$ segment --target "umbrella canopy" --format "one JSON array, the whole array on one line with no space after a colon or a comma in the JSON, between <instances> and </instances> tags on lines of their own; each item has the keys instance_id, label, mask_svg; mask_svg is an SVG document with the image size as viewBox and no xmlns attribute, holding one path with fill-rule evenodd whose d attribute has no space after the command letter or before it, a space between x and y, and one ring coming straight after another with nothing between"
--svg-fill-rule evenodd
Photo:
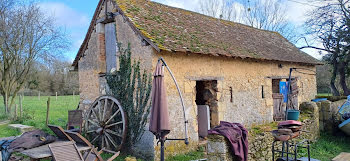
<instances>
[{"instance_id":1,"label":"umbrella canopy","mask_svg":"<svg viewBox=\"0 0 350 161\"><path fill-rule=\"evenodd\" d=\"M156 67L155 71L153 75L154 77L152 87L152 106L150 119L150 123L149 130L158 138L165 138L166 135L170 132L169 123L169 118L167 102L166 90L164 84L164 72L162 67L162 63L159 61Z\"/></svg>"}]
</instances>

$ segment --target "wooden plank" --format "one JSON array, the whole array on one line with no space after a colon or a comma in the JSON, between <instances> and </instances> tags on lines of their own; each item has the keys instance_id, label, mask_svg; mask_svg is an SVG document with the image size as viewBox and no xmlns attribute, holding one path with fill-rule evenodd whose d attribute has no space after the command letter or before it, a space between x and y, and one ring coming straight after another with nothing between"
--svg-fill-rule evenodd
<instances>
[{"instance_id":1,"label":"wooden plank","mask_svg":"<svg viewBox=\"0 0 350 161\"><path fill-rule=\"evenodd\" d=\"M339 154L339 155L332 159L332 161L349 161L350 159L350 153L347 153L343 152Z\"/></svg>"},{"instance_id":2,"label":"wooden plank","mask_svg":"<svg viewBox=\"0 0 350 161\"><path fill-rule=\"evenodd\" d=\"M116 69L117 65L117 47L116 34L116 30L115 23L107 23L109 24L105 24L105 38L106 56L106 72L109 73L113 67L114 68Z\"/></svg>"},{"instance_id":3,"label":"wooden plank","mask_svg":"<svg viewBox=\"0 0 350 161\"><path fill-rule=\"evenodd\" d=\"M46 144L35 148L25 150L21 152L20 153L34 159L40 159L50 157L52 156L50 150L48 146L50 144ZM80 146L78 145L77 147L79 151L83 151L91 149L91 147L85 146ZM57 141L53 143L71 142L69 141Z\"/></svg>"},{"instance_id":4,"label":"wooden plank","mask_svg":"<svg viewBox=\"0 0 350 161\"><path fill-rule=\"evenodd\" d=\"M274 120L278 121L283 119L285 115L284 112L285 107L283 101L283 96L281 93L282 97L277 97L277 98L275 97L273 100L273 114ZM276 96L279 96L279 95L276 94Z\"/></svg>"}]
</instances>

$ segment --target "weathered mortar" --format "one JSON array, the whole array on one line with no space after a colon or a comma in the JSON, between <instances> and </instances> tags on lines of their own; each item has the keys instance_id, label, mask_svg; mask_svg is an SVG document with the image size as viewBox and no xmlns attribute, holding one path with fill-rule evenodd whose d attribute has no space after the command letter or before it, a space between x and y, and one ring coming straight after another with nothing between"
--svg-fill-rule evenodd
<instances>
[{"instance_id":1,"label":"weathered mortar","mask_svg":"<svg viewBox=\"0 0 350 161\"><path fill-rule=\"evenodd\" d=\"M272 124L268 124L266 125L256 125L253 127L257 127L260 129L252 128L249 131L248 140L249 144L248 161L261 161L272 160L272 145L274 138L270 131L276 127ZM303 102L300 106L302 116L300 121L302 121L303 126L302 130L308 132L302 132L298 138L292 140L300 140L307 139L313 142L318 139L320 134L319 129L319 114L318 106L313 102ZM216 139L219 137L210 135L208 138L208 160L216 160L217 156L224 156L231 155L227 149L228 141L221 136L222 139ZM281 143L277 141L276 148L277 149L281 150ZM229 160L226 158L220 160L222 161ZM278 153L275 153L275 156L278 156ZM211 150L209 150L209 146L211 146Z\"/></svg>"}]
</instances>

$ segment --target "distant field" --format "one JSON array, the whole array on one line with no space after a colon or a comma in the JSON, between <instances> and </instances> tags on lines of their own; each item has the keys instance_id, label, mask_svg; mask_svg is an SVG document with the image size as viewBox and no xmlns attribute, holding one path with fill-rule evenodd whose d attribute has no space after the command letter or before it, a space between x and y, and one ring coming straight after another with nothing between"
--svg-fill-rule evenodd
<instances>
[{"instance_id":1,"label":"distant field","mask_svg":"<svg viewBox=\"0 0 350 161\"><path fill-rule=\"evenodd\" d=\"M332 96L332 94L330 93L318 93L317 96Z\"/></svg>"},{"instance_id":2,"label":"distant field","mask_svg":"<svg viewBox=\"0 0 350 161\"><path fill-rule=\"evenodd\" d=\"M46 119L46 113L48 96L41 96L39 101L38 96L25 96L23 102L23 110L24 115L23 119L17 122L26 125L34 126L41 129L47 130L45 123ZM68 110L76 109L79 101L79 96L58 96L57 102L54 96L50 96L51 101L50 102L49 124L52 124L61 126L65 126L67 122L68 114ZM0 137L6 137L11 136L17 134L16 131L7 128L7 126L0 126ZM3 119L4 110L3 99L0 99L0 120ZM18 105L18 98L16 98L16 102ZM14 105L12 109L14 111Z\"/></svg>"}]
</instances>

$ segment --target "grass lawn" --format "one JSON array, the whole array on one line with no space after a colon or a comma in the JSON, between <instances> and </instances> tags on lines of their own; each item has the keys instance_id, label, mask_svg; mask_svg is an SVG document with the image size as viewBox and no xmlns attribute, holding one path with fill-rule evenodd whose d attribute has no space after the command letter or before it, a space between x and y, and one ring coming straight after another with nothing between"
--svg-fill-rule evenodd
<instances>
[{"instance_id":1,"label":"grass lawn","mask_svg":"<svg viewBox=\"0 0 350 161\"><path fill-rule=\"evenodd\" d=\"M332 96L332 93L318 93L317 96Z\"/></svg>"},{"instance_id":2,"label":"grass lawn","mask_svg":"<svg viewBox=\"0 0 350 161\"><path fill-rule=\"evenodd\" d=\"M322 161L329 161L331 160L342 152L350 152L350 137L344 137L327 135L323 134L319 140L315 143L311 145L311 151L310 151L312 159L313 158L318 159Z\"/></svg>"},{"instance_id":3,"label":"grass lawn","mask_svg":"<svg viewBox=\"0 0 350 161\"><path fill-rule=\"evenodd\" d=\"M48 96L41 96L39 101L38 96L25 96L23 100L23 118L16 122L21 124L33 126L44 130L45 131L49 131L45 124L46 118L47 104ZM76 109L79 101L79 96L58 96L57 102L54 96L50 96L50 107L49 120L49 124L59 125L64 127L66 125L68 116L68 110ZM9 129L5 124L0 127L0 137L6 137L16 135L20 134L14 130ZM4 107L2 99L0 99L0 119L4 119L3 115L4 113ZM16 99L16 103L18 103L18 99ZM14 105L12 109L14 111Z\"/></svg>"}]
</instances>

